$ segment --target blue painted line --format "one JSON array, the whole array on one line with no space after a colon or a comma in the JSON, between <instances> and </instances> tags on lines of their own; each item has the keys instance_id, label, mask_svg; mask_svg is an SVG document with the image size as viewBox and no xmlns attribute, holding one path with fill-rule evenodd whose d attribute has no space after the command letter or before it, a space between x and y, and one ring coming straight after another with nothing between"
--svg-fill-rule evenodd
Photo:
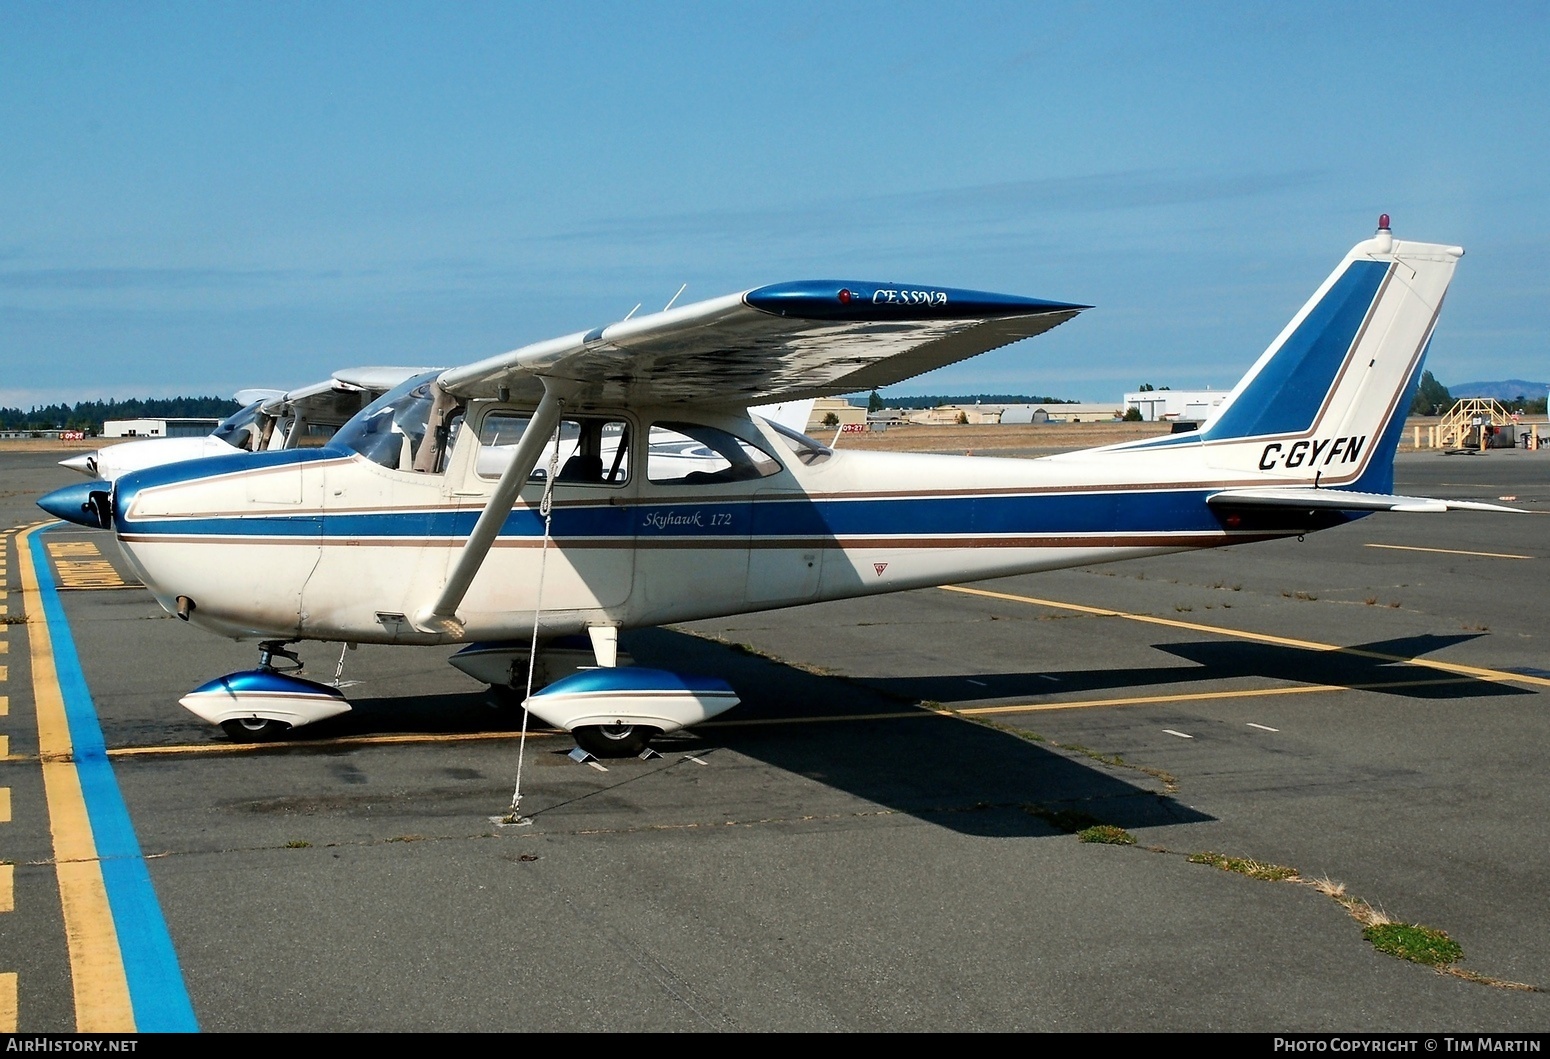
<instances>
[{"instance_id":1,"label":"blue painted line","mask_svg":"<svg viewBox=\"0 0 1550 1059\"><path fill-rule=\"evenodd\" d=\"M30 538L39 591L52 643L56 672L64 703L78 773L118 939L138 1032L195 1032L199 1029L177 957L139 844L110 763L96 713L55 584L43 541L46 529Z\"/></svg>"}]
</instances>

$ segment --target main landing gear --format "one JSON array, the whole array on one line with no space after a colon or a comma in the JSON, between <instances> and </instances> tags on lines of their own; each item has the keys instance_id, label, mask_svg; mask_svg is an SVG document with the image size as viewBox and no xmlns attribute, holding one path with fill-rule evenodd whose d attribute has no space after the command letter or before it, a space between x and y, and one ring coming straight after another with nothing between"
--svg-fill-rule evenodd
<instances>
[{"instance_id":1,"label":"main landing gear","mask_svg":"<svg viewBox=\"0 0 1550 1059\"><path fill-rule=\"evenodd\" d=\"M615 724L611 725L582 725L571 732L577 746L598 758L620 758L640 755L654 737L660 733L659 729L643 725L631 724Z\"/></svg>"},{"instance_id":2,"label":"main landing gear","mask_svg":"<svg viewBox=\"0 0 1550 1059\"><path fill-rule=\"evenodd\" d=\"M546 724L569 731L580 749L600 759L639 756L656 736L707 720L739 702L731 687L719 679L687 676L634 666L629 655L618 650L616 628L593 627L586 636L563 636L544 641L532 666L532 695L522 698L528 680L530 641L472 643L448 659L454 667L490 685L495 700L523 708Z\"/></svg>"}]
</instances>

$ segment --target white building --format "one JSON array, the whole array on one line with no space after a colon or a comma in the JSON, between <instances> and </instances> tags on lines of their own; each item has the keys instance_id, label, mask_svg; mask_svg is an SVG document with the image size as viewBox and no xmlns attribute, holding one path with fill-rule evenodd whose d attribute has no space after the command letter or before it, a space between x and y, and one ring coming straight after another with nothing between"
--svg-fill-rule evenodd
<instances>
[{"instance_id":1,"label":"white building","mask_svg":"<svg viewBox=\"0 0 1550 1059\"><path fill-rule=\"evenodd\" d=\"M1110 422L1122 418L1124 408L1114 403L1049 403L1045 404L1021 404L1004 406L999 421L1003 424Z\"/></svg>"},{"instance_id":2,"label":"white building","mask_svg":"<svg viewBox=\"0 0 1550 1059\"><path fill-rule=\"evenodd\" d=\"M853 430L864 430L867 422L867 408L853 405L841 398L820 398L815 400L809 419L806 432L816 438L825 431L834 431L838 426ZM832 415L833 421L828 421Z\"/></svg>"},{"instance_id":3,"label":"white building","mask_svg":"<svg viewBox=\"0 0 1550 1059\"><path fill-rule=\"evenodd\" d=\"M1171 390L1166 389L1128 393L1124 395L1125 409L1137 408L1145 421L1175 420L1202 421L1207 419L1229 394L1229 391L1205 390Z\"/></svg>"},{"instance_id":4,"label":"white building","mask_svg":"<svg viewBox=\"0 0 1550 1059\"><path fill-rule=\"evenodd\" d=\"M149 418L132 420L108 421L104 423L103 436L111 438L127 437L148 438L171 437L196 437L210 434L221 421L217 418Z\"/></svg>"}]
</instances>

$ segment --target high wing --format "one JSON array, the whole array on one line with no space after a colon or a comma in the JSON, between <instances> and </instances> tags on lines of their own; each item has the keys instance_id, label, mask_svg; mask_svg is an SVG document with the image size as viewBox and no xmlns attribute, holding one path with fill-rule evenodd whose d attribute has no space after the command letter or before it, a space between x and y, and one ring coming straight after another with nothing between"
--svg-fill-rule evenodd
<instances>
[{"instance_id":1,"label":"high wing","mask_svg":"<svg viewBox=\"0 0 1550 1059\"><path fill-rule=\"evenodd\" d=\"M1296 508L1313 510L1420 512L1434 513L1452 510L1493 511L1522 513L1523 509L1477 501L1449 500L1306 486L1240 488L1217 492L1206 499L1214 507L1254 508Z\"/></svg>"},{"instance_id":2,"label":"high wing","mask_svg":"<svg viewBox=\"0 0 1550 1059\"><path fill-rule=\"evenodd\" d=\"M457 397L494 397L504 391L516 399L540 399L546 378L560 383L579 400L657 403L708 401L745 405L831 396L886 386L1051 329L1089 306L967 290L842 281L804 281L766 286L536 343L440 375L440 388Z\"/></svg>"}]
</instances>

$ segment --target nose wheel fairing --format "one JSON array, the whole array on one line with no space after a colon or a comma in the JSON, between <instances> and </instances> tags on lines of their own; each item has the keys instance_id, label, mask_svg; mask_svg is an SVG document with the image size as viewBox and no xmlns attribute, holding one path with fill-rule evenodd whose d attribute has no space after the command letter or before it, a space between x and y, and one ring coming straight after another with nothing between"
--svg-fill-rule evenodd
<instances>
[{"instance_id":1,"label":"nose wheel fairing","mask_svg":"<svg viewBox=\"0 0 1550 1059\"><path fill-rule=\"evenodd\" d=\"M226 675L201 685L179 700L180 704L207 722L220 726L235 738L245 741L272 738L292 728L312 723L348 712L352 708L339 688L264 668Z\"/></svg>"}]
</instances>

